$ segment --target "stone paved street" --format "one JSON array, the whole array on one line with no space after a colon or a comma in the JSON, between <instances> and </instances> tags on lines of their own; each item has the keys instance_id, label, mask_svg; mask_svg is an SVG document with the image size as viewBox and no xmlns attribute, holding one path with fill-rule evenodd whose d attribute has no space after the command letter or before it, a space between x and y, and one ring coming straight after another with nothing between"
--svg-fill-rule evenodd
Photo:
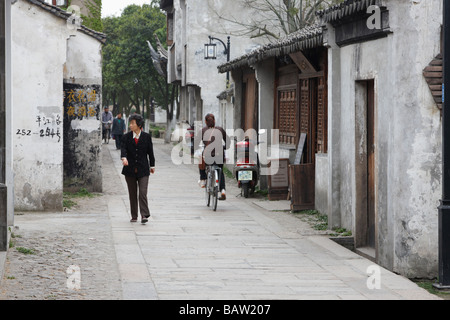
<instances>
[{"instance_id":1,"label":"stone paved street","mask_svg":"<svg viewBox=\"0 0 450 320\"><path fill-rule=\"evenodd\" d=\"M372 290L367 287L368 267L373 266L372 262L336 244L293 215L285 212L265 210L263 202L238 197L239 191L233 182L227 184L227 200L219 203L216 213L205 206L204 191L197 186L198 174L196 166L176 166L170 159L171 146L155 140L157 171L150 179L149 197L152 216L147 225L130 224L128 196L124 178L120 175L121 167L119 152L111 144L103 146L104 195L79 201L79 207L63 213L25 213L16 216L13 245L8 254L5 273L0 289L0 299L170 299L177 300L220 299L438 299L410 281L381 268L381 288ZM80 266L81 275L80 290L68 289L66 269L72 265ZM33 249L35 254L24 254L17 251L18 247Z\"/></svg>"}]
</instances>

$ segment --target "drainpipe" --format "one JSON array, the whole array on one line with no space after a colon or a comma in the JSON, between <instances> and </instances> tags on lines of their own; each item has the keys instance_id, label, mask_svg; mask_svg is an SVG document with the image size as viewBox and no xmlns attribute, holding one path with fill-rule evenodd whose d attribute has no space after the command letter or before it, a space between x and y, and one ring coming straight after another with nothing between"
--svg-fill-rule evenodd
<instances>
[{"instance_id":1,"label":"drainpipe","mask_svg":"<svg viewBox=\"0 0 450 320\"><path fill-rule=\"evenodd\" d=\"M443 46L443 94L442 117L442 199L438 211L438 228L439 250L439 276L438 283L433 286L439 289L450 289L450 109L447 110L447 104L450 108L450 1L443 0L443 31L444 35Z\"/></svg>"}]
</instances>

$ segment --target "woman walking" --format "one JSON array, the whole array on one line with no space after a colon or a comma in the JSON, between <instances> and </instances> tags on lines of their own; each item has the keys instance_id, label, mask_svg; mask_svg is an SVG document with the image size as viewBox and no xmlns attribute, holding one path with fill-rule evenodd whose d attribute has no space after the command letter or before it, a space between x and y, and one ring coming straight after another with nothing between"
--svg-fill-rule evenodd
<instances>
[{"instance_id":1,"label":"woman walking","mask_svg":"<svg viewBox=\"0 0 450 320\"><path fill-rule=\"evenodd\" d=\"M123 167L122 173L125 177L128 188L131 211L131 218L130 222L137 222L138 216L138 202L141 216L141 223L145 224L150 216L147 195L149 178L150 174L155 173L155 160L151 135L141 130L144 125L144 120L142 116L137 114L132 114L129 119L129 126L131 131L127 133L122 137L121 146L121 156Z\"/></svg>"}]
</instances>

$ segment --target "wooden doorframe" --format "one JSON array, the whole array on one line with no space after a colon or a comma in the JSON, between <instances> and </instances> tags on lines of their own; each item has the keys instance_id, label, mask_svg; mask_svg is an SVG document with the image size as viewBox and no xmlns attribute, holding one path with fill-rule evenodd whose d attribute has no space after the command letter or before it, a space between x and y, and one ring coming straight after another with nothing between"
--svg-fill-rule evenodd
<instances>
[{"instance_id":1,"label":"wooden doorframe","mask_svg":"<svg viewBox=\"0 0 450 320\"><path fill-rule=\"evenodd\" d=\"M259 121L258 116L258 83L256 79L256 75L254 72L243 74L243 106L241 116L242 114L242 127L244 130L253 129L258 130Z\"/></svg>"},{"instance_id":2,"label":"wooden doorframe","mask_svg":"<svg viewBox=\"0 0 450 320\"><path fill-rule=\"evenodd\" d=\"M377 181L376 161L377 153L376 147L377 143L376 110L375 87L375 80L368 80L356 81L355 86L355 170L356 195L354 236L355 238L355 247L360 250L369 258L376 260L377 250L377 227L376 223L377 209L376 201Z\"/></svg>"},{"instance_id":3,"label":"wooden doorframe","mask_svg":"<svg viewBox=\"0 0 450 320\"><path fill-rule=\"evenodd\" d=\"M300 74L298 84L299 99L298 104L299 104L298 111L298 122L301 127L301 110L302 88L301 81L308 81L309 109L309 120L307 136L307 141L305 147L306 153L306 157L304 157L307 163L315 163L316 145L317 143L316 138L318 110L317 106L318 104L318 94L319 78L324 77L324 72L322 71L306 74ZM296 142L297 144L301 132L301 128L300 128Z\"/></svg>"}]
</instances>

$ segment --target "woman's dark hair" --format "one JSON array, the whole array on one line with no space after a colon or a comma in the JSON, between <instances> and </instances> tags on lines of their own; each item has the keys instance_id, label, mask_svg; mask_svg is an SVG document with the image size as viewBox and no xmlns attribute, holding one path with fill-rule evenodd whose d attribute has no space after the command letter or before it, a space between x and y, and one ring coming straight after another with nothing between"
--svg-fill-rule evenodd
<instances>
[{"instance_id":1,"label":"woman's dark hair","mask_svg":"<svg viewBox=\"0 0 450 320\"><path fill-rule=\"evenodd\" d=\"M136 123L138 127L142 128L144 125L144 118L139 114L134 114L129 117L129 122L132 122L130 121L135 120Z\"/></svg>"}]
</instances>

